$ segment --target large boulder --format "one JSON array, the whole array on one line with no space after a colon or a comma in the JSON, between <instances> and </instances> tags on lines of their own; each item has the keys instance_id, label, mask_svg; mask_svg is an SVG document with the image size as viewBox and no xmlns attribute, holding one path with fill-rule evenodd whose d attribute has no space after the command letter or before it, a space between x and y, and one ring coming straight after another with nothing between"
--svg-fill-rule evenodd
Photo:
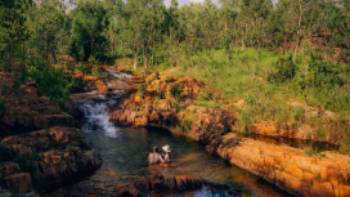
<instances>
[{"instance_id":1,"label":"large boulder","mask_svg":"<svg viewBox=\"0 0 350 197\"><path fill-rule=\"evenodd\" d=\"M350 177L350 159L348 156L330 152L325 152L312 156L306 155L304 151L300 149L294 148L284 145L273 144L247 138L241 138L234 134L226 134L223 138L217 152L223 158L227 159L230 163L257 175L297 196L350 196L350 187L349 183Z\"/></svg>"},{"instance_id":2,"label":"large boulder","mask_svg":"<svg viewBox=\"0 0 350 197\"><path fill-rule=\"evenodd\" d=\"M19 135L6 137L1 142L6 149L11 153L13 159L20 162L20 167L16 163L8 162L4 163L0 169L1 174L5 179L6 186L12 190L10 191L20 192L27 191L27 188L32 186L28 182L28 176L21 173L19 168L23 167L30 172L29 177L34 177L40 188L36 188L44 191L51 190L68 183L72 183L78 179L89 175L100 167L102 163L102 159L98 154L91 150L82 137L80 131L74 128L58 127L52 127L54 128L45 129ZM25 182L19 182L21 185L14 185L20 175L23 178Z\"/></svg>"}]
</instances>

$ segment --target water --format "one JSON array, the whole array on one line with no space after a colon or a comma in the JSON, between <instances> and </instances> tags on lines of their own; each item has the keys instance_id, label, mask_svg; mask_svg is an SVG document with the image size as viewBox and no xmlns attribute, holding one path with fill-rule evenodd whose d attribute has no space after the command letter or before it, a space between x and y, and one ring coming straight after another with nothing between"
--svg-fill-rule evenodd
<instances>
[{"instance_id":1,"label":"water","mask_svg":"<svg viewBox=\"0 0 350 197\"><path fill-rule=\"evenodd\" d=\"M121 92L112 92L109 97L101 96L81 100L77 103L85 117L82 129L87 137L93 145L94 149L100 153L103 159L103 165L94 175L83 181L75 185L62 189L61 193L73 196L75 192L79 196L83 193L104 193L117 185L133 183L141 177L154 174L179 175L188 175L203 178L210 181L227 185L239 193L243 196L265 196L274 197L287 196L287 194L256 176L235 166L231 166L219 158L215 158L207 154L200 145L196 143L183 138L174 137L164 130L150 129L142 129L120 128L116 127L109 119L108 114L108 109L116 104ZM169 165L165 166L157 166L149 167L147 161L147 156L152 147L156 145L160 147L168 143L172 149L171 158L173 162ZM233 196L226 191L216 190L211 188L203 187L201 189L178 194L167 194L161 196L189 196L200 197ZM109 71L114 78L128 78L128 75L121 75L116 72Z\"/></svg>"},{"instance_id":2,"label":"water","mask_svg":"<svg viewBox=\"0 0 350 197\"><path fill-rule=\"evenodd\" d=\"M159 173L174 175L182 174L191 175L204 178L208 180L229 185L244 196L269 196L274 197L285 196L286 194L259 178L241 169L227 164L221 159L212 157L205 152L201 146L184 138L174 137L164 130L148 129L117 128L108 118L108 107L115 104L114 99L107 99L101 97L99 101L85 101L80 104L82 110L85 116L85 120L82 128L86 136L92 143L94 147L102 156L104 163L100 170L94 175L90 177L89 181L100 184L104 187L115 184L124 184L131 183L143 176ZM161 146L169 143L173 151L171 155L173 161L171 165L164 167L149 167L147 163L147 155L154 145ZM205 187L197 191L191 191L185 195L194 196L230 196L221 191L212 191ZM176 196L181 196L181 194L177 194Z\"/></svg>"},{"instance_id":3,"label":"water","mask_svg":"<svg viewBox=\"0 0 350 197\"><path fill-rule=\"evenodd\" d=\"M109 119L108 112L108 105L105 103L99 103L90 102L83 104L82 108L84 115L86 120L85 121L82 127L82 130L87 133L89 133L97 129L99 129L107 136L112 138L116 138L118 135L118 130Z\"/></svg>"}]
</instances>

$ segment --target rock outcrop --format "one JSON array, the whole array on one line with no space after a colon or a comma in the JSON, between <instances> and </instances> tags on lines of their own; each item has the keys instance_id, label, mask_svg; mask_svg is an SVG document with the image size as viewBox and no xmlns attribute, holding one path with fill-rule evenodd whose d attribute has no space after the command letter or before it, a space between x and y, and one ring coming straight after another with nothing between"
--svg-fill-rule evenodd
<instances>
[{"instance_id":1,"label":"rock outcrop","mask_svg":"<svg viewBox=\"0 0 350 197\"><path fill-rule=\"evenodd\" d=\"M159 79L156 74L148 77L142 90L142 95L139 90L136 94L131 95L129 99L123 100L116 109L111 110L110 115L111 120L125 126L133 126L137 127L144 126L151 126L171 128L170 130L177 135L183 135L197 141L201 142L213 151L222 134L233 130L236 120L233 115L226 110L219 107L211 108L204 107L197 103L197 100L203 92L204 86L203 84L191 78L187 77L177 79L173 78L163 78Z\"/></svg>"},{"instance_id":2,"label":"rock outcrop","mask_svg":"<svg viewBox=\"0 0 350 197\"><path fill-rule=\"evenodd\" d=\"M31 191L33 185L36 190L47 191L62 185L71 183L81 178L90 174L100 167L102 163L100 156L90 149L88 145L83 139L78 129L61 127L51 128L13 136L6 137L1 142L3 149L7 150L11 158L7 159L15 162L5 162L0 169L1 177L4 186L14 192L23 193ZM31 182L35 179L35 185Z\"/></svg>"},{"instance_id":3,"label":"rock outcrop","mask_svg":"<svg viewBox=\"0 0 350 197\"><path fill-rule=\"evenodd\" d=\"M2 106L0 108L0 136L10 135L15 133L19 133L56 126L74 126L74 120L72 116L62 111L58 104L52 101L47 97L38 95L35 83L29 82L23 85L14 92L12 88L15 77L8 73L0 73L1 82L0 87L0 102Z\"/></svg>"},{"instance_id":4,"label":"rock outcrop","mask_svg":"<svg viewBox=\"0 0 350 197\"><path fill-rule=\"evenodd\" d=\"M324 152L317 155L311 156L306 155L302 150L283 145L278 146L260 141L247 138L240 138L234 134L228 134L223 136L223 140L217 151L219 155L227 160L231 163L264 178L269 181L297 196L350 196L350 157L336 153L328 152Z\"/></svg>"},{"instance_id":5,"label":"rock outcrop","mask_svg":"<svg viewBox=\"0 0 350 197\"><path fill-rule=\"evenodd\" d=\"M175 135L182 135L199 142L205 146L208 152L217 154L231 163L257 175L285 190L292 194L299 196L350 196L350 156L329 152L322 152L312 156L305 154L304 150L283 145L270 143L239 136L232 132L236 127L236 119L230 112L220 107L214 107L199 105L198 102L205 87L202 83L187 77L177 79L173 78L162 78L155 74L146 78L145 84L134 94L122 101L118 108L111 110L110 116L112 120L122 125L133 126L155 126L165 128ZM274 136L279 130L272 126L266 125L264 135Z\"/></svg>"}]
</instances>

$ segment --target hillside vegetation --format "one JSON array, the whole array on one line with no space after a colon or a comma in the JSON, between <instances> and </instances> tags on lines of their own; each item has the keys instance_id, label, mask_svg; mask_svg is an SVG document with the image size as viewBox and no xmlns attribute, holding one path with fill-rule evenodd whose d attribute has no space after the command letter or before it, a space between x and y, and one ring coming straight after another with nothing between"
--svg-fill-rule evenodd
<instances>
[{"instance_id":1,"label":"hillside vegetation","mask_svg":"<svg viewBox=\"0 0 350 197\"><path fill-rule=\"evenodd\" d=\"M68 4L58 0L46 1L14 0L0 2L0 66L1 72L11 73L16 79L12 88L15 93L23 84L35 83L40 96L47 96L64 107L69 98L69 93L78 90L82 82L70 77L72 72L81 72L101 77L100 67L105 64L110 64L140 72L158 72L162 75L183 76L191 76L205 83L221 95L221 99L214 99L208 94L201 97L200 104L210 108L222 106L237 114L240 120L239 132L248 133L252 131L265 134L272 129L277 134L303 131L303 138L340 144L345 152L349 151L349 127L350 93L349 89L350 69L349 65L350 57L350 2L345 0L334 1L326 0L280 0L274 4L269 0L221 0L218 4L208 1L179 6L178 2L174 0L167 6L160 0L78 0ZM6 110L6 100L0 95L0 112Z\"/></svg>"}]
</instances>

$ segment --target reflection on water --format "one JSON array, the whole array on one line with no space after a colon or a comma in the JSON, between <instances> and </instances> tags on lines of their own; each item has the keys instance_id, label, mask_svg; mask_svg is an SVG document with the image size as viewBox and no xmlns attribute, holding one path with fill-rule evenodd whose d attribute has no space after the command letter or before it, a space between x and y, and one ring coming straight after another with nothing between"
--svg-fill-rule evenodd
<instances>
[{"instance_id":1,"label":"reflection on water","mask_svg":"<svg viewBox=\"0 0 350 197\"><path fill-rule=\"evenodd\" d=\"M276 188L245 171L235 167L229 166L219 159L214 158L205 153L201 147L195 143L190 142L185 139L173 137L166 133L159 131L148 132L143 129L120 129L117 138L111 138L103 134L102 131L95 130L86 134L93 144L95 149L101 153L104 162L102 168L90 179L108 179L109 184L120 183L131 183L141 176L161 172L167 174L185 174L197 176L213 181L230 185L236 190L242 192L242 196L286 196ZM147 155L153 145L161 146L169 143L173 150L172 154L173 162L171 165L149 168L147 162ZM223 196L222 193L217 195L206 188L201 188L203 189L195 192L190 196Z\"/></svg>"}]
</instances>

